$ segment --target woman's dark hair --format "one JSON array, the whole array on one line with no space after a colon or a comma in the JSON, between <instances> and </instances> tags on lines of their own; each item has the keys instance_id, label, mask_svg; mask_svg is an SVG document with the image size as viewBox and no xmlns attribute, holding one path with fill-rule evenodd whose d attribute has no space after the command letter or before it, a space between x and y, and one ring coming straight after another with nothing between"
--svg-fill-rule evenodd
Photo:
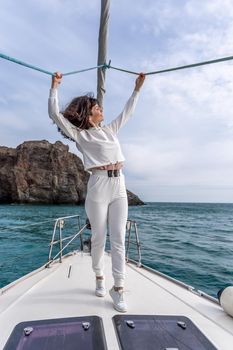
<instances>
[{"instance_id":1,"label":"woman's dark hair","mask_svg":"<svg viewBox=\"0 0 233 350\"><path fill-rule=\"evenodd\" d=\"M94 105L98 104L98 100L96 99L92 93L88 93L88 94L74 98L67 106L64 111L62 111L63 116L71 123L78 128L83 130L85 129L89 129L91 126L89 122L89 118L88 118L91 114L91 110ZM58 128L59 132L66 138L71 139L66 135L64 133L60 128Z\"/></svg>"}]
</instances>

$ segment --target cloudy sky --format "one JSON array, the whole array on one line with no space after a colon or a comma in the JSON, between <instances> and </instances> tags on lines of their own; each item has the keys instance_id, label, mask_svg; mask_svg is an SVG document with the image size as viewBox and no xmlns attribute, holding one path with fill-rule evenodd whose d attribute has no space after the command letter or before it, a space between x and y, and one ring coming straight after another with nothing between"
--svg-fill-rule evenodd
<instances>
[{"instance_id":1,"label":"cloudy sky","mask_svg":"<svg viewBox=\"0 0 233 350\"><path fill-rule=\"evenodd\" d=\"M126 159L125 172L127 176L127 188L136 193L145 201L212 202L233 202L233 61L211 65L147 77L133 118L120 132L119 136ZM108 58L112 60L112 65L132 70L146 72L233 55L233 1L226 0L112 0L109 27ZM87 1L83 0L0 0L0 33L1 53L50 71L68 72L96 65L100 6L100 0ZM66 143L47 116L47 98L50 85L50 76L20 66L0 58L0 145L14 147L27 140L40 140L45 139L53 143L58 139ZM108 69L106 81L106 93L104 105L106 123L119 114L134 86L135 76ZM59 91L61 108L70 100L77 95L96 90L96 70L85 73L65 77ZM69 142L70 150L80 156L74 144Z\"/></svg>"}]
</instances>

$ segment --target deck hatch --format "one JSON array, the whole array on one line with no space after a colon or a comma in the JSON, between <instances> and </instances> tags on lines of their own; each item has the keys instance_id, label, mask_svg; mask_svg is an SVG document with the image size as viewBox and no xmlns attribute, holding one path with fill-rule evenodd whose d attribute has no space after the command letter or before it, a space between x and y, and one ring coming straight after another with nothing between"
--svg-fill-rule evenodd
<instances>
[{"instance_id":1,"label":"deck hatch","mask_svg":"<svg viewBox=\"0 0 233 350\"><path fill-rule=\"evenodd\" d=\"M107 350L106 342L102 320L99 316L85 316L83 317L78 317L55 319L22 322L15 326L3 350L42 350L101 350Z\"/></svg>"},{"instance_id":2,"label":"deck hatch","mask_svg":"<svg viewBox=\"0 0 233 350\"><path fill-rule=\"evenodd\" d=\"M114 315L113 321L121 350L157 350L166 349L189 350L217 350L213 345L195 325L189 318L183 316L149 315Z\"/></svg>"}]
</instances>

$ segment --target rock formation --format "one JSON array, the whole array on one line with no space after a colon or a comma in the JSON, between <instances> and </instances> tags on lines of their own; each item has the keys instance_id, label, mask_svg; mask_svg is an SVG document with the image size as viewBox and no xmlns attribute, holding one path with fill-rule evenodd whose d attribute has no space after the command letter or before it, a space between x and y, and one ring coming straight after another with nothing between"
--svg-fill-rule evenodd
<instances>
[{"instance_id":1,"label":"rock formation","mask_svg":"<svg viewBox=\"0 0 233 350\"><path fill-rule=\"evenodd\" d=\"M63 204L67 203L80 204L84 202L86 194L86 188L89 175L84 169L81 159L75 155L69 152L68 146L59 141L52 144L44 140L42 141L27 141L20 145L16 148L0 147L0 203L40 203ZM145 204L136 196L127 190L130 205L140 205Z\"/></svg>"}]
</instances>

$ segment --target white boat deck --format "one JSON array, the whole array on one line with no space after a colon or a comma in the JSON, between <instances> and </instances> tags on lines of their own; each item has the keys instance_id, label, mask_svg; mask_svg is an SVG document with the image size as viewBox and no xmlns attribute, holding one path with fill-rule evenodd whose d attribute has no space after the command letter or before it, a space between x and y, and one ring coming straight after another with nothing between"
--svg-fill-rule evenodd
<instances>
[{"instance_id":1,"label":"white boat deck","mask_svg":"<svg viewBox=\"0 0 233 350\"><path fill-rule=\"evenodd\" d=\"M108 294L103 298L96 297L94 292L95 286L95 278L91 268L91 259L89 254L79 252L63 259L63 263L54 263L50 268L38 270L34 273L21 279L1 290L0 299L0 349L2 349L15 325L23 321L93 315L102 316L108 348L114 350L118 349L118 343L112 321L112 317L118 313L112 306L111 298ZM128 308L128 314L179 315L189 317L219 350L233 350L233 318L226 315L220 306L191 292L167 279L143 268L136 267L133 263L127 263L126 297ZM106 285L107 289L111 289L113 282L111 272L111 257L106 253L105 257ZM71 264L71 273L69 279L68 276Z\"/></svg>"}]
</instances>

